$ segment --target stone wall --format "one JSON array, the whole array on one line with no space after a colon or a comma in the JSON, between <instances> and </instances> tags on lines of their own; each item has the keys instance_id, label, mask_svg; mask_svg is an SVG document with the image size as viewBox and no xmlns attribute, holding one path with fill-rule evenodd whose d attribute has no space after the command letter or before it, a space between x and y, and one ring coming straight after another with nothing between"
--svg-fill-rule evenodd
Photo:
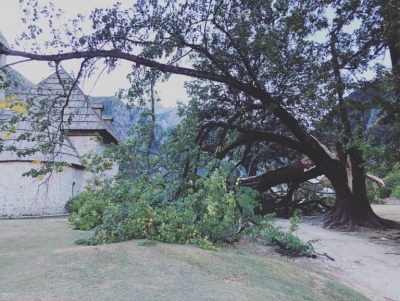
<instances>
[{"instance_id":1,"label":"stone wall","mask_svg":"<svg viewBox=\"0 0 400 301\"><path fill-rule=\"evenodd\" d=\"M72 142L79 155L82 156L90 152L101 155L106 146L103 143L96 138L98 137L94 136L69 136L69 138ZM118 165L114 164L112 169L104 172L106 176L112 177L116 175L118 171ZM94 178L97 175L92 173L84 172L83 177L83 182L86 183Z\"/></svg>"},{"instance_id":2,"label":"stone wall","mask_svg":"<svg viewBox=\"0 0 400 301\"><path fill-rule=\"evenodd\" d=\"M23 177L22 174L33 168L39 167L32 162L14 161L12 162L1 162L0 167L0 216L4 217L52 215L66 213L65 206L68 200L82 192L88 181L92 179L97 175L76 167L67 167L60 173L53 174L48 182L43 184L36 179L29 177ZM100 154L104 149L104 144L96 139L96 136L72 136L70 138L80 156L86 153L91 152ZM105 173L106 176L113 177L118 171L118 165L114 164L113 168Z\"/></svg>"},{"instance_id":3,"label":"stone wall","mask_svg":"<svg viewBox=\"0 0 400 301\"><path fill-rule=\"evenodd\" d=\"M83 170L72 167L65 168L63 172L54 174L48 182L48 185L42 184L36 179L29 177L23 177L22 174L32 168L37 168L37 166L29 162L1 162L0 173L0 216L46 215L62 214L66 213L65 208L66 202L72 197L80 193L83 189Z\"/></svg>"}]
</instances>

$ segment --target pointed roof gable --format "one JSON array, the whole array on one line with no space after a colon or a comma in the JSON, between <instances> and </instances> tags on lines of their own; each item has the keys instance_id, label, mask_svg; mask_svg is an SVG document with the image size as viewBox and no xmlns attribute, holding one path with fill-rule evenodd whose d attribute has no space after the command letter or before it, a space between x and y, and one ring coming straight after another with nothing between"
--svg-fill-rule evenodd
<instances>
[{"instance_id":1,"label":"pointed roof gable","mask_svg":"<svg viewBox=\"0 0 400 301\"><path fill-rule=\"evenodd\" d=\"M60 68L58 73L56 72L38 84L31 90L31 94L40 99L46 97L56 98L60 99L59 105L60 111L66 103L64 111L65 128L72 134L81 134L97 132L101 135L105 143L118 143L118 139L110 127L93 108L89 100L75 82L75 80L62 68Z\"/></svg>"},{"instance_id":2,"label":"pointed roof gable","mask_svg":"<svg viewBox=\"0 0 400 301\"><path fill-rule=\"evenodd\" d=\"M42 102L47 103L49 110L54 112L48 128L50 135L59 131L59 125L61 112L64 108L63 122L63 126L67 131L67 135L92 135L97 132L102 136L104 143L118 143L118 139L112 131L109 125L96 113L88 99L77 85L71 91L74 81L70 75L62 68L57 72L47 78L31 89L29 93L19 95L21 99L28 98L32 99L34 104ZM81 166L79 159L79 155L70 139L66 136L53 155L36 152L22 157L18 155L18 151L28 150L37 148L38 144L42 138L34 138L43 136L43 132L40 132L34 128L35 124L29 117L25 120L18 121L14 126L17 131L8 136L4 141L4 147L10 146L14 147L17 151L4 151L0 152L0 162L23 161L30 161L39 160L42 162L68 162L77 166ZM14 113L11 109L0 112L0 124L8 122ZM19 136L25 133L31 134L31 139L19 139ZM0 139L5 134L0 131Z\"/></svg>"},{"instance_id":3,"label":"pointed roof gable","mask_svg":"<svg viewBox=\"0 0 400 301\"><path fill-rule=\"evenodd\" d=\"M5 90L5 97L9 97L13 95L19 95L24 94L28 92L35 86L32 82L22 75L17 71L10 67L6 67L6 79L9 85Z\"/></svg>"}]
</instances>

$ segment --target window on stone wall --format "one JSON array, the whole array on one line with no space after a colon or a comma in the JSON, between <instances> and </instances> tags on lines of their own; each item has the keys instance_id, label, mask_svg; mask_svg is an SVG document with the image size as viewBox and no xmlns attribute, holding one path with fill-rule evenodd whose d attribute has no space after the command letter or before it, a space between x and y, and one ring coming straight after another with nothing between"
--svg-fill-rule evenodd
<instances>
[{"instance_id":1,"label":"window on stone wall","mask_svg":"<svg viewBox=\"0 0 400 301\"><path fill-rule=\"evenodd\" d=\"M72 198L75 197L76 193L76 186L75 188L76 184L74 181L72 184L72 197L71 195Z\"/></svg>"}]
</instances>

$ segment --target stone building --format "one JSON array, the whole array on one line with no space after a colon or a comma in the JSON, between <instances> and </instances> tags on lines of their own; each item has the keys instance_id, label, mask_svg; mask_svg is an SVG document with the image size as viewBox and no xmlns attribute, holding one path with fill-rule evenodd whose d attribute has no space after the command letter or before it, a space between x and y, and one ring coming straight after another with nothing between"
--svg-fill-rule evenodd
<instances>
[{"instance_id":1,"label":"stone building","mask_svg":"<svg viewBox=\"0 0 400 301\"><path fill-rule=\"evenodd\" d=\"M36 104L44 113L40 118L28 115L14 125L15 130L11 133L7 131L0 132L0 142L4 148L0 153L0 216L52 215L65 213L65 205L67 201L81 192L88 181L97 175L85 170L80 160L82 156L88 153L101 153L107 144L119 142L111 128L112 117L103 115L104 106L98 103L92 104L75 83L74 79L62 68L35 86L13 69L7 68L5 77L12 85L0 91L0 100L11 97L16 102L29 102L33 108ZM22 176L32 168L39 169L51 162L61 163L65 166L61 172L56 172L37 178ZM0 111L0 126L9 123L16 111L9 108ZM119 168L115 165L105 174L113 177ZM0 31L0 47L8 47L6 40ZM30 153L23 152L39 147L41 151ZM0 57L0 63L5 66L5 57ZM48 143L48 148L43 148L43 143ZM14 150L6 150L11 146ZM21 133L26 136L21 138Z\"/></svg>"}]
</instances>

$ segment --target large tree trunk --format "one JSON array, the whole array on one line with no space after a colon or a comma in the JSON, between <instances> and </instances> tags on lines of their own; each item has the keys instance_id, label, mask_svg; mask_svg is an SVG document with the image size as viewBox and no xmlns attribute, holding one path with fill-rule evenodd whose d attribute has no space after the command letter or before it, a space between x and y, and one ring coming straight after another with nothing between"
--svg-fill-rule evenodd
<instances>
[{"instance_id":1,"label":"large tree trunk","mask_svg":"<svg viewBox=\"0 0 400 301\"><path fill-rule=\"evenodd\" d=\"M323 174L329 179L334 189L336 196L336 203L334 208L329 212L318 217L317 220L323 222L325 227L339 227L350 226L348 227L361 226L375 228L400 228L400 224L379 217L373 212L367 195L366 182L367 175L364 168L361 153L355 148L350 149L346 155L338 144L337 146L337 157L330 153L321 145L320 145L326 155L317 168L312 161L306 160L300 161L268 172L260 175L241 179L240 185L246 187L250 187L260 192L264 192L275 186L285 183L294 186ZM286 203L289 207L290 202Z\"/></svg>"},{"instance_id":2,"label":"large tree trunk","mask_svg":"<svg viewBox=\"0 0 400 301\"><path fill-rule=\"evenodd\" d=\"M362 164L362 159L359 153L355 148L349 151L349 157L347 165L337 165L327 166L326 170L323 168L324 173L330 181L334 189L336 196L336 203L334 209L318 218L323 222L325 226L330 228L348 226L350 227L359 226L375 228L400 228L400 224L395 222L378 217L373 211L367 196L366 183L366 174Z\"/></svg>"}]
</instances>

